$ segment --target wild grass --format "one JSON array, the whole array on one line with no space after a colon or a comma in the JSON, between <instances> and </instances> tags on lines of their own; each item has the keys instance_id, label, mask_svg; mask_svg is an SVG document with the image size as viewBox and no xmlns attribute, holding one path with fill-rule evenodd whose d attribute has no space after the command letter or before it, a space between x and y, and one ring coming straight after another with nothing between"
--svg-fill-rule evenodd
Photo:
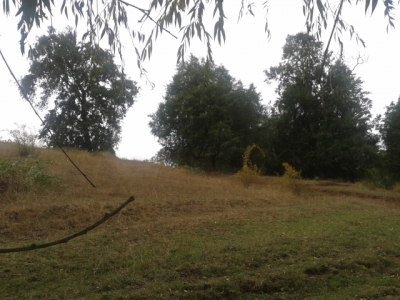
<instances>
[{"instance_id":1,"label":"wild grass","mask_svg":"<svg viewBox=\"0 0 400 300\"><path fill-rule=\"evenodd\" d=\"M83 229L134 194L136 200L117 215L93 231L66 244L35 251L0 255L0 299L398 299L400 295L400 218L400 194L380 189L370 190L359 184L348 184L325 181L304 181L305 191L298 196L280 187L280 178L262 177L262 183L245 188L237 182L235 176L194 174L190 170L169 168L164 166L136 161L121 160L107 153L93 154L69 150L69 155L95 184L96 188L92 188L57 150L43 149L38 158L52 162L48 169L49 174L59 176L68 187L58 190L34 191L20 194L12 201L5 201L0 194L0 249L50 241ZM11 159L19 156L8 150L9 144L0 144L0 158Z\"/></svg>"}]
</instances>

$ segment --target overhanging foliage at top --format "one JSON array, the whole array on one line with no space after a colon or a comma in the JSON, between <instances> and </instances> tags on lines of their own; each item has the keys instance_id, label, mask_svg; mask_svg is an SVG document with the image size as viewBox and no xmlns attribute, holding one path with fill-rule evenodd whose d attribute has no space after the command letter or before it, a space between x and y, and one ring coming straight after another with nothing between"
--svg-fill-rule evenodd
<instances>
[{"instance_id":1,"label":"overhanging foliage at top","mask_svg":"<svg viewBox=\"0 0 400 300\"><path fill-rule=\"evenodd\" d=\"M89 40L92 45L106 36L110 47L122 57L122 43L120 34L122 27L129 32L137 57L137 65L142 75L146 72L143 66L143 61L151 56L154 46L154 42L161 33L166 32L173 35L168 29L174 28L179 30L181 41L177 55L178 62L184 60L191 40L195 37L206 42L207 52L207 58L212 60L212 51L211 42L216 39L220 45L225 39L226 35L224 21L227 17L224 8L229 3L222 0L155 0L141 1L141 8L136 2L119 0L104 1L82 0L56 1L62 5L56 7L54 0L20 0L3 0L3 13L8 16L13 9L20 18L17 27L21 35L20 46L23 54L25 50L25 41L34 24L39 27L52 15L60 14L68 18L74 18L76 26L81 18L86 21L86 30L83 35L83 40ZM320 39L322 31L327 29L330 18L337 20L332 31L342 47L341 33L346 31L365 47L365 42L357 33L353 25L341 16L342 6L354 4L365 10L365 14L369 13L373 14L378 4L378 0L342 0L333 4L327 0L303 0L303 14L308 32ZM262 0L257 3L246 0L241 0L241 5L238 14L239 21L245 13L253 15L263 10L265 14L265 30L267 37L271 36L268 21L268 1ZM384 16L387 20L387 30L394 27L394 20L395 0L382 0ZM211 11L215 20L214 24L206 24L203 18L206 12ZM152 22L154 26L149 35L142 31L143 22ZM139 12L139 18L134 14ZM400 0L396 3L400 5Z\"/></svg>"}]
</instances>

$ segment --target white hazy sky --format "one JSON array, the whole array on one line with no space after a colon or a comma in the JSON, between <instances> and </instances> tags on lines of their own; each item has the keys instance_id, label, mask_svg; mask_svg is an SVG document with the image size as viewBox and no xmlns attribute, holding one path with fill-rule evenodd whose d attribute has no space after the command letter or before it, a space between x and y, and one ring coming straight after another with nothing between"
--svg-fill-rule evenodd
<instances>
[{"instance_id":1,"label":"white hazy sky","mask_svg":"<svg viewBox=\"0 0 400 300\"><path fill-rule=\"evenodd\" d=\"M269 42L264 31L264 12L260 3L255 11L256 17L246 15L238 24L237 19L241 1L230 1L225 4L226 17L225 28L227 35L226 43L219 47L218 43L213 44L214 61L218 64L223 64L235 78L247 85L254 83L264 102L274 101L276 97L273 86L268 86L264 81L264 70L280 62L282 54L282 48L288 34L294 34L305 30L305 19L302 12L302 1L296 0L269 1L268 19L272 36ZM355 65L358 54L369 60L365 63L356 67L355 72L364 82L364 90L369 91L373 104L372 112L376 114L383 113L386 106L397 100L400 94L400 78L398 74L400 65L400 31L392 29L386 32L387 21L383 15L383 5L380 1L373 16L365 15L363 5L356 6L345 3L343 10L343 16L356 30L366 43L367 48L357 45L354 39L351 41L347 32L342 38L345 44L344 53L350 67ZM154 90L140 77L136 64L134 51L129 38L124 39L124 47L125 71L131 79L136 80L141 88L137 101L129 111L123 122L122 140L117 151L118 156L130 159L149 159L160 149L157 140L150 133L148 115L155 112L164 95L166 85L170 82L175 73L176 55L180 40L176 40L165 33L156 41L151 59L145 63L151 81L155 83ZM28 104L20 96L17 88L3 61L0 61L0 89L1 93L0 110L0 137L8 137L6 130L15 128L14 123L25 124L37 130L40 128L40 122ZM27 59L21 55L18 41L20 37L16 28L18 20L12 16L7 18L0 13L0 48L18 79L27 73L29 65ZM59 7L54 11L53 26L61 32L69 22L59 15ZM192 42L190 52L197 56L206 56L206 47L200 42ZM45 34L46 25L31 31L28 41L33 44L36 36ZM137 25L134 11L128 8L132 28ZM325 43L334 22L329 22L327 31L322 38ZM399 15L395 21L396 28L400 28ZM331 45L332 50L338 49L337 44L333 41ZM143 29L152 28L153 24L147 23ZM214 22L210 23L210 32L213 32ZM145 8L149 1L142 1ZM70 26L75 27L71 19ZM178 29L173 32L178 35ZM46 112L40 112L43 117ZM335 4L339 1L331 1Z\"/></svg>"}]
</instances>

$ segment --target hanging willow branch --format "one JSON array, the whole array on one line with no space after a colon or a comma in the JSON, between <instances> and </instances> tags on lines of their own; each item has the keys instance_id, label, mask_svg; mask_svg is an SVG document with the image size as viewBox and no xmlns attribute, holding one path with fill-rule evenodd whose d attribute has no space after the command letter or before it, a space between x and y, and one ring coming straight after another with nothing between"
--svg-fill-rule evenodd
<instances>
[{"instance_id":1,"label":"hanging willow branch","mask_svg":"<svg viewBox=\"0 0 400 300\"><path fill-rule=\"evenodd\" d=\"M38 245L34 243L29 246L13 248L3 249L0 248L0 253L10 253L27 251L34 250L51 247L59 244L66 243L71 240L77 237L85 234L105 222L116 214L123 208L128 204L134 201L134 197L132 196L113 211L104 215L104 217L95 223L79 232L58 240L51 242L43 244Z\"/></svg>"},{"instance_id":2,"label":"hanging willow branch","mask_svg":"<svg viewBox=\"0 0 400 300\"><path fill-rule=\"evenodd\" d=\"M323 70L326 60L330 45L332 37L337 25L342 9L344 1L345 0L341 0L337 13L332 29L324 54L321 67L321 72L319 77L318 82L321 82L322 78ZM342 45L341 43L341 48L343 48Z\"/></svg>"}]
</instances>

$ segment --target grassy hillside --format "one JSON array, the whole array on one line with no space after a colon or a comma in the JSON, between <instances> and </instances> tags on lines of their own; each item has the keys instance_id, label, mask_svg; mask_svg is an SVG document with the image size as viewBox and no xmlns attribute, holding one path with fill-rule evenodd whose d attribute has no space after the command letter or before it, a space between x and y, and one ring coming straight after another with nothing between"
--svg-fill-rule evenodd
<instances>
[{"instance_id":1,"label":"grassy hillside","mask_svg":"<svg viewBox=\"0 0 400 300\"><path fill-rule=\"evenodd\" d=\"M24 190L0 193L0 249L46 242L58 239L87 227L133 195L136 200L111 219L86 235L55 247L28 252L0 254L0 299L400 299L400 195L391 192L365 189L361 184L352 185L324 181L306 182L302 192L297 196L282 188L279 178L264 177L260 183L245 190L233 176L223 175L206 176L193 174L186 170L169 168L144 162L121 160L107 154L92 155L84 152L68 151L70 155L97 187L93 189L59 151L42 149L37 159L50 164L46 172L60 178L62 183L50 189ZM0 143L0 159L18 159L11 143Z\"/></svg>"}]
</instances>

